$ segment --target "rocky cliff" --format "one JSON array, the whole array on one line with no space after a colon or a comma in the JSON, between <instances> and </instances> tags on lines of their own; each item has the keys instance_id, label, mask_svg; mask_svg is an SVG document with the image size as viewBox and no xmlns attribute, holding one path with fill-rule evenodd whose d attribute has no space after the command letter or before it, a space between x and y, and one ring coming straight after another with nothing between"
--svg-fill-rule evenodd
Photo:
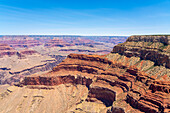
<instances>
[{"instance_id":1,"label":"rocky cliff","mask_svg":"<svg viewBox=\"0 0 170 113\"><path fill-rule=\"evenodd\" d=\"M130 36L125 43L116 45L110 54L99 56L101 55L94 55L72 54L68 55L68 57L51 71L45 74L28 76L20 83L16 86L19 91L25 89L30 89L31 91L42 90L49 90L49 87L55 91L57 86L64 84L66 85L66 87L76 86L77 88L80 86L84 86L86 87L84 95L75 103L67 101L66 104L71 103L73 104L67 107L63 112L84 112L117 113L134 112L159 113L166 113L170 112L170 80L169 57L169 36ZM51 111L47 108L43 108L44 102L48 97L47 95L39 101L38 106L34 106L35 110L40 108L44 111ZM6 97L2 97L2 101L5 101ZM25 109L21 105L20 110ZM16 110L14 107L11 111ZM46 92L41 95L47 94ZM67 86L69 84L72 86ZM55 99L55 97L51 100Z\"/></svg>"},{"instance_id":2,"label":"rocky cliff","mask_svg":"<svg viewBox=\"0 0 170 113\"><path fill-rule=\"evenodd\" d=\"M7 56L11 56L16 54L18 52L15 50L11 47L6 44L0 44L0 57Z\"/></svg>"},{"instance_id":3,"label":"rocky cliff","mask_svg":"<svg viewBox=\"0 0 170 113\"><path fill-rule=\"evenodd\" d=\"M38 52L34 50L29 49L25 49L18 51L11 47L7 44L0 44L0 58L4 57L5 56L9 56L9 57L13 55L19 55L17 56L28 55L32 55L37 53L38 55Z\"/></svg>"},{"instance_id":4,"label":"rocky cliff","mask_svg":"<svg viewBox=\"0 0 170 113\"><path fill-rule=\"evenodd\" d=\"M26 49L19 51L21 53L19 54L28 55L38 54L38 52L34 50L29 49Z\"/></svg>"},{"instance_id":5,"label":"rocky cliff","mask_svg":"<svg viewBox=\"0 0 170 113\"><path fill-rule=\"evenodd\" d=\"M113 50L112 53L118 53L125 56L130 57L134 56L136 57L140 57L140 59L153 61L155 64L156 65L162 65L168 67L166 68L170 68L170 47L169 42L170 44L170 36L130 36L125 43L118 44Z\"/></svg>"}]
</instances>

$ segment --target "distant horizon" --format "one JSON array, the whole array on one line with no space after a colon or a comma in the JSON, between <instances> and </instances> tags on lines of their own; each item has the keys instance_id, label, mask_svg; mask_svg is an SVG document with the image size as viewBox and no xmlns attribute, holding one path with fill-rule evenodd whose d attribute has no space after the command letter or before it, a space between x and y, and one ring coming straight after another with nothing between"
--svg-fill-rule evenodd
<instances>
[{"instance_id":1,"label":"distant horizon","mask_svg":"<svg viewBox=\"0 0 170 113\"><path fill-rule=\"evenodd\" d=\"M170 34L141 34L129 35L87 35L73 34L12 34L10 35L6 34L8 35L4 34L6 35L0 34L0 36L81 36L79 37L88 36L86 37L90 36L88 37L93 36L95 37L96 36L96 37L101 36L106 37L113 36L117 37L116 36L124 37L135 36L139 36L137 35L141 36L139 35L144 36L148 36L146 35L154 36L158 36L156 35L161 36L170 36Z\"/></svg>"},{"instance_id":2,"label":"distant horizon","mask_svg":"<svg viewBox=\"0 0 170 113\"><path fill-rule=\"evenodd\" d=\"M30 34L16 34L12 35L14 34L10 35L1 35L0 33L0 36L126 36L124 35L86 35L72 34L53 34L55 35L51 34L34 34L36 35L32 34L34 35Z\"/></svg>"}]
</instances>

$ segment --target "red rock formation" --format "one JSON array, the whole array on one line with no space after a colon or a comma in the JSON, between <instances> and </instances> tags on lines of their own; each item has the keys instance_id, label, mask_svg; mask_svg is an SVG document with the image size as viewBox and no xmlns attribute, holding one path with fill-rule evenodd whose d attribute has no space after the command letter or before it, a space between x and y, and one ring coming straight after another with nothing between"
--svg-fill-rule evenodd
<instances>
[{"instance_id":1,"label":"red rock formation","mask_svg":"<svg viewBox=\"0 0 170 113\"><path fill-rule=\"evenodd\" d=\"M38 54L38 52L34 50L26 49L22 50L18 52L23 55L27 55Z\"/></svg>"},{"instance_id":2,"label":"red rock formation","mask_svg":"<svg viewBox=\"0 0 170 113\"><path fill-rule=\"evenodd\" d=\"M169 108L169 98L167 98L170 90L170 81L164 82L158 82L146 74L141 72L141 71L134 67L129 67L109 60L103 56L103 57L95 55L86 55L70 54L66 60L59 65L55 67L52 71L47 74L41 76L33 77L26 77L23 82L24 85L57 85L61 84L70 83L76 84L75 77L70 75L80 74L84 79L83 81L89 81L87 80L94 81L89 83L92 85L88 85L90 89L89 94L87 101L94 101L93 97L98 99L102 101L107 106L111 106L114 101L123 97L119 96L124 92L125 94L124 101L128 103L133 107L145 112L152 112L167 111Z\"/></svg>"},{"instance_id":3,"label":"red rock formation","mask_svg":"<svg viewBox=\"0 0 170 113\"><path fill-rule=\"evenodd\" d=\"M14 49L6 44L0 44L0 57L2 57L6 55L9 56L16 55L20 57L21 59L21 57L24 58L25 56L23 55L30 55L38 53L37 51L28 49L25 49L18 52Z\"/></svg>"},{"instance_id":4,"label":"red rock formation","mask_svg":"<svg viewBox=\"0 0 170 113\"><path fill-rule=\"evenodd\" d=\"M75 84L87 85L85 86L89 87L89 86L92 82L92 80L90 79L86 79L85 77L83 78L79 76L80 77L75 78L75 76L67 75L68 76L64 76L50 77L40 77L42 76L34 77L28 77L23 80L23 84L26 85L46 85L50 86L64 84L70 83Z\"/></svg>"},{"instance_id":5,"label":"red rock formation","mask_svg":"<svg viewBox=\"0 0 170 113\"><path fill-rule=\"evenodd\" d=\"M156 65L164 65L169 68L170 68L170 63L169 54L170 50L169 45L170 41L170 36L132 36L128 38L126 42L118 45L113 48L112 53L118 53L125 56L130 57L134 56L139 57L142 59L146 60L150 60L156 63Z\"/></svg>"},{"instance_id":6,"label":"red rock formation","mask_svg":"<svg viewBox=\"0 0 170 113\"><path fill-rule=\"evenodd\" d=\"M77 45L75 46L77 46L81 45L91 47L95 47L92 45L97 44L98 44L98 43L88 39L76 38L72 37L74 38L69 38L69 37L65 39L53 39L46 43L45 46L48 47L56 47L54 46L58 47L73 46Z\"/></svg>"},{"instance_id":7,"label":"red rock formation","mask_svg":"<svg viewBox=\"0 0 170 113\"><path fill-rule=\"evenodd\" d=\"M0 44L0 57L2 57L6 55L9 56L10 56L14 55L18 52L15 50L11 47L6 44Z\"/></svg>"},{"instance_id":8,"label":"red rock formation","mask_svg":"<svg viewBox=\"0 0 170 113\"><path fill-rule=\"evenodd\" d=\"M47 71L47 70L49 71L64 59L66 58L62 56L55 56L55 59L48 56L39 54L37 51L29 49L25 49L18 51L14 49L6 44L0 44L0 85L7 84L13 85L12 84L16 83L14 82L18 82L24 78L25 76L41 72L41 73Z\"/></svg>"},{"instance_id":9,"label":"red rock formation","mask_svg":"<svg viewBox=\"0 0 170 113\"><path fill-rule=\"evenodd\" d=\"M107 106L105 107L113 106L107 109L107 112L133 112L162 113L166 113L170 112L170 93L169 62L169 37L166 36L162 38L163 37L142 36L142 38L134 39L131 36L125 43L115 46L111 54L101 56L99 55L87 55L71 54L60 64L53 68L53 70L45 74L41 75L34 75L29 77L25 77L21 84L26 85L48 85L50 86L62 84L71 83L75 85L78 84L86 85L89 90L88 96L85 101L90 102L99 103L101 102ZM147 57L148 54L151 57Z\"/></svg>"},{"instance_id":10,"label":"red rock formation","mask_svg":"<svg viewBox=\"0 0 170 113\"><path fill-rule=\"evenodd\" d=\"M28 48L41 45L43 44L41 43L37 40L29 40L23 39L9 40L10 39L1 41L0 42L3 43L10 45L11 47L18 48Z\"/></svg>"},{"instance_id":11,"label":"red rock formation","mask_svg":"<svg viewBox=\"0 0 170 113\"><path fill-rule=\"evenodd\" d=\"M51 40L44 45L47 47L62 47L69 46L73 46L73 44L68 43L65 41L61 39L53 39Z\"/></svg>"}]
</instances>

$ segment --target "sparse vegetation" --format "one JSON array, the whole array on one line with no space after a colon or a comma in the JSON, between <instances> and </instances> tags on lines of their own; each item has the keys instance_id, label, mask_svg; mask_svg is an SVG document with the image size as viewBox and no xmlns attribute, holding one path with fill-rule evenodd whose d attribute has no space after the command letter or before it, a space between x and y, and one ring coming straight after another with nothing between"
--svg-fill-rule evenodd
<instances>
[{"instance_id":1,"label":"sparse vegetation","mask_svg":"<svg viewBox=\"0 0 170 113\"><path fill-rule=\"evenodd\" d=\"M164 46L161 46L158 48L162 50L168 47L168 45L162 45Z\"/></svg>"}]
</instances>

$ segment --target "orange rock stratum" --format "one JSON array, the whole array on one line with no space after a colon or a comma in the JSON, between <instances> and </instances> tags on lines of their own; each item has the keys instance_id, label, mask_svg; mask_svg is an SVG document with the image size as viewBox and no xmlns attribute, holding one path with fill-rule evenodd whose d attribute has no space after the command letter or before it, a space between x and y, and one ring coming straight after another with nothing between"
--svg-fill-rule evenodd
<instances>
[{"instance_id":1,"label":"orange rock stratum","mask_svg":"<svg viewBox=\"0 0 170 113\"><path fill-rule=\"evenodd\" d=\"M27 112L52 112L83 113L91 112L96 113L138 113L142 112L151 113L170 113L170 65L169 61L170 55L170 36L130 36L125 43L119 44L113 48L112 52L109 54L101 56L97 55L69 54L63 62L58 65L51 71L45 74L28 76L20 83L8 88L5 92L1 94L0 103L3 103L0 107L0 112L23 112L24 109Z\"/></svg>"}]
</instances>

